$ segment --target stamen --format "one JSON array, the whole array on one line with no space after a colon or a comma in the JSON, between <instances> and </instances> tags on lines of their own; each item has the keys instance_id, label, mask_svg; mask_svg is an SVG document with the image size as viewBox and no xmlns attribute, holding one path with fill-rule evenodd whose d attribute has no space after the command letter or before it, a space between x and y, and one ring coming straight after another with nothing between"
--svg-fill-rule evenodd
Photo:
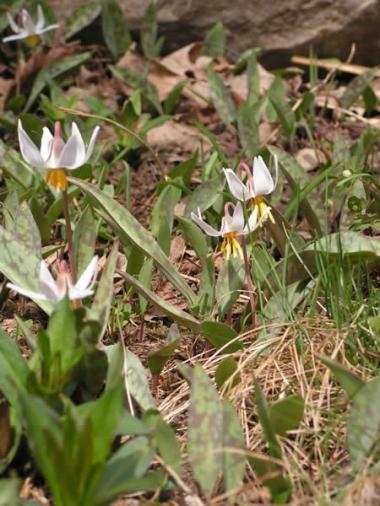
<instances>
[{"instance_id":1,"label":"stamen","mask_svg":"<svg viewBox=\"0 0 380 506\"><path fill-rule=\"evenodd\" d=\"M68 186L65 171L64 169L47 169L46 174L46 181L52 188L63 191L66 191Z\"/></svg>"},{"instance_id":2,"label":"stamen","mask_svg":"<svg viewBox=\"0 0 380 506\"><path fill-rule=\"evenodd\" d=\"M34 34L29 36L25 39L26 44L30 47L33 48L37 46L41 43L41 38L38 34Z\"/></svg>"},{"instance_id":3,"label":"stamen","mask_svg":"<svg viewBox=\"0 0 380 506\"><path fill-rule=\"evenodd\" d=\"M265 200L262 196L258 196L249 200L249 206L253 214L252 222L256 224L260 218L264 216L263 221L260 226L262 227L264 222L269 218L272 223L275 224L275 220L271 212L266 210L269 208L265 201Z\"/></svg>"}]
</instances>

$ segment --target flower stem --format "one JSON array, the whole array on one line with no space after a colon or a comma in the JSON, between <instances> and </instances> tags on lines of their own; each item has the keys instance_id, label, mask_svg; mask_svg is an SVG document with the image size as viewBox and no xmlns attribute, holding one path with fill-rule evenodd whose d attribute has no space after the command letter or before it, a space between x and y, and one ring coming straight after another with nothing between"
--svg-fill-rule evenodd
<instances>
[{"instance_id":1,"label":"flower stem","mask_svg":"<svg viewBox=\"0 0 380 506\"><path fill-rule=\"evenodd\" d=\"M257 324L256 313L255 288L252 279L251 274L249 258L248 257L246 241L244 236L241 236L241 243L243 254L244 263L245 269L245 280L246 286L249 296L251 308L251 312L252 324L253 328L255 328Z\"/></svg>"},{"instance_id":2,"label":"flower stem","mask_svg":"<svg viewBox=\"0 0 380 506\"><path fill-rule=\"evenodd\" d=\"M69 261L70 267L70 271L73 284L77 283L77 273L74 256L73 239L73 235L71 225L69 206L69 202L67 190L62 190L63 205L64 215L66 226L66 234L67 240Z\"/></svg>"}]
</instances>

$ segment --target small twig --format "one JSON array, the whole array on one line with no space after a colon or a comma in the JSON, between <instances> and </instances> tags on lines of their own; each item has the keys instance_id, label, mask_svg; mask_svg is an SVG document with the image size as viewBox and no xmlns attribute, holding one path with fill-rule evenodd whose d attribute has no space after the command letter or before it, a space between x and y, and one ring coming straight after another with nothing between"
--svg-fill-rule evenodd
<instances>
[{"instance_id":1,"label":"small twig","mask_svg":"<svg viewBox=\"0 0 380 506\"><path fill-rule=\"evenodd\" d=\"M69 202L68 197L67 190L63 190L62 193L63 205L64 215L66 226L66 232L68 248L68 252L70 267L70 271L73 284L77 283L77 273L74 255L73 239L73 235L71 225L69 206Z\"/></svg>"},{"instance_id":2,"label":"small twig","mask_svg":"<svg viewBox=\"0 0 380 506\"><path fill-rule=\"evenodd\" d=\"M156 459L162 467L164 467L168 473L173 479L176 483L186 494L191 495L192 500L194 505L201 506L205 506L204 502L196 495L195 495L191 489L182 479L174 469L163 460L161 459L159 455L156 455Z\"/></svg>"},{"instance_id":3,"label":"small twig","mask_svg":"<svg viewBox=\"0 0 380 506\"><path fill-rule=\"evenodd\" d=\"M165 168L164 166L154 150L146 141L135 132L114 120L99 115L88 113L73 109L64 107L54 103L55 108L56 108L60 111L73 115L93 118L102 121L106 122L124 131L135 138L137 140L143 145L145 146L152 156L157 164L163 178L166 174Z\"/></svg>"},{"instance_id":4,"label":"small twig","mask_svg":"<svg viewBox=\"0 0 380 506\"><path fill-rule=\"evenodd\" d=\"M335 62L328 61L300 56L294 56L291 58L291 62L296 64L303 65L308 65L312 64L318 67L323 68L329 70L335 70L339 71L353 74L358 75L362 75L368 72L371 68L364 66L355 64L339 62L335 63ZM376 70L376 77L380 77L380 70Z\"/></svg>"}]
</instances>

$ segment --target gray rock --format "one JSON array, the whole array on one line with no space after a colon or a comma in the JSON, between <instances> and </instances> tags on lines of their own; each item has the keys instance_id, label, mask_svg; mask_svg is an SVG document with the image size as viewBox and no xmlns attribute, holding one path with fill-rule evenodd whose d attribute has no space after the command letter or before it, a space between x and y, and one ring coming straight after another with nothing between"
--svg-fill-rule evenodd
<instances>
[{"instance_id":1,"label":"gray rock","mask_svg":"<svg viewBox=\"0 0 380 506\"><path fill-rule=\"evenodd\" d=\"M229 58L234 59L242 51L250 47L260 47L264 49L263 62L270 66L285 64L293 53L308 55L311 44L319 57L338 57L344 59L348 56L352 42L356 43L356 54L354 60L363 64L372 65L378 64L379 59L380 41L378 30L380 23L380 0L211 0L158 0L160 30L166 37L168 50L172 50L191 41L202 39L207 30L218 20L222 20L227 30ZM138 29L149 0L118 0L126 15L130 29ZM65 16L87 0L49 0L58 17Z\"/></svg>"}]
</instances>

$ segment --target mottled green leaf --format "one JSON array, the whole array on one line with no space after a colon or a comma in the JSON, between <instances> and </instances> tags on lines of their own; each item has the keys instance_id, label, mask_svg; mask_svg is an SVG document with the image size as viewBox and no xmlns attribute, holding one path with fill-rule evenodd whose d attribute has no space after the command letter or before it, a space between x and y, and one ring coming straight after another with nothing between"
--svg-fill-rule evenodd
<instances>
[{"instance_id":1,"label":"mottled green leaf","mask_svg":"<svg viewBox=\"0 0 380 506\"><path fill-rule=\"evenodd\" d=\"M70 38L91 24L99 15L102 9L101 4L99 0L91 0L82 5L73 12L68 18L66 22L65 33L65 40L71 39Z\"/></svg>"},{"instance_id":2,"label":"mottled green leaf","mask_svg":"<svg viewBox=\"0 0 380 506\"><path fill-rule=\"evenodd\" d=\"M189 287L183 280L181 276L178 272L172 265L170 261L149 232L139 223L127 209L98 188L84 181L73 178L69 178L70 181L91 196L101 208L104 212L105 217L111 226L117 225L117 231L122 232L131 242L137 246L147 255L153 258L157 265L178 290L193 304L195 301L195 296Z\"/></svg>"},{"instance_id":3,"label":"mottled green leaf","mask_svg":"<svg viewBox=\"0 0 380 506\"><path fill-rule=\"evenodd\" d=\"M295 115L286 98L284 85L282 79L277 76L270 87L268 95L271 103L275 110L282 127L285 136L289 137L293 135L295 124Z\"/></svg>"},{"instance_id":4,"label":"mottled green leaf","mask_svg":"<svg viewBox=\"0 0 380 506\"><path fill-rule=\"evenodd\" d=\"M211 96L214 106L223 122L227 125L229 125L235 121L236 117L236 112L234 104L230 94L225 85L223 81L213 70L209 65L208 72L208 84Z\"/></svg>"},{"instance_id":5,"label":"mottled green leaf","mask_svg":"<svg viewBox=\"0 0 380 506\"><path fill-rule=\"evenodd\" d=\"M218 21L210 28L206 34L204 41L204 45L202 53L209 56L217 58L221 58L224 56L225 42L225 33L223 23L220 21Z\"/></svg>"},{"instance_id":6,"label":"mottled green leaf","mask_svg":"<svg viewBox=\"0 0 380 506\"><path fill-rule=\"evenodd\" d=\"M102 30L105 41L115 60L125 53L128 49L132 41L130 34L127 27L125 18L122 10L118 3L114 0L104 0L102 7L101 17L102 23Z\"/></svg>"},{"instance_id":7,"label":"mottled green leaf","mask_svg":"<svg viewBox=\"0 0 380 506\"><path fill-rule=\"evenodd\" d=\"M236 489L242 485L245 472L246 460L244 452L245 447L243 434L238 417L232 405L228 400L223 400L223 447L224 451L223 458L223 468L224 488L226 492Z\"/></svg>"},{"instance_id":8,"label":"mottled green leaf","mask_svg":"<svg viewBox=\"0 0 380 506\"><path fill-rule=\"evenodd\" d=\"M216 284L215 292L218 305L218 313L220 318L224 318L223 317L237 300L239 296L239 291L243 288L244 284L245 273L243 260L237 257L232 257L228 260L226 260L219 274Z\"/></svg>"},{"instance_id":9,"label":"mottled green leaf","mask_svg":"<svg viewBox=\"0 0 380 506\"><path fill-rule=\"evenodd\" d=\"M225 178L222 174L199 185L192 193L187 203L185 213L186 217L189 217L191 212L197 213L198 209L200 209L201 213L208 209L215 203L223 189L225 185Z\"/></svg>"},{"instance_id":10,"label":"mottled green leaf","mask_svg":"<svg viewBox=\"0 0 380 506\"><path fill-rule=\"evenodd\" d=\"M13 283L26 289L36 292L40 292L39 274L40 270L40 259L29 251L23 244L13 237L14 236L0 226L0 271ZM53 304L49 301L36 300L34 301L46 312L50 314L53 308Z\"/></svg>"},{"instance_id":11,"label":"mottled green leaf","mask_svg":"<svg viewBox=\"0 0 380 506\"><path fill-rule=\"evenodd\" d=\"M48 84L55 78L83 63L91 57L91 52L84 52L75 55L60 59L44 67L38 74L35 80L27 102L25 106L25 111L29 110L44 88Z\"/></svg>"},{"instance_id":12,"label":"mottled green leaf","mask_svg":"<svg viewBox=\"0 0 380 506\"><path fill-rule=\"evenodd\" d=\"M196 318L176 307L157 295L157 294L143 286L136 278L126 273L119 271L119 274L125 279L127 283L134 287L146 299L165 313L176 322L185 326L195 331L199 329L200 322Z\"/></svg>"},{"instance_id":13,"label":"mottled green leaf","mask_svg":"<svg viewBox=\"0 0 380 506\"><path fill-rule=\"evenodd\" d=\"M347 425L347 433L348 445L353 465L356 470L364 464L366 459L370 454L378 451L378 447L380 431L380 412L379 408L380 400L380 377L377 377L362 387L355 396Z\"/></svg>"},{"instance_id":14,"label":"mottled green leaf","mask_svg":"<svg viewBox=\"0 0 380 506\"><path fill-rule=\"evenodd\" d=\"M145 369L137 356L129 350L125 350L124 368L126 387L129 392L139 405L143 409L155 408L155 403L150 391Z\"/></svg>"},{"instance_id":15,"label":"mottled green leaf","mask_svg":"<svg viewBox=\"0 0 380 506\"><path fill-rule=\"evenodd\" d=\"M214 387L200 365L197 364L194 369L192 378L189 417L188 448L188 456L194 475L206 497L210 497L215 487L217 479L223 465L223 439L222 435L223 427L223 408Z\"/></svg>"},{"instance_id":16,"label":"mottled green leaf","mask_svg":"<svg viewBox=\"0 0 380 506\"><path fill-rule=\"evenodd\" d=\"M168 334L167 343L158 350L148 353L148 365L153 375L159 375L166 363L170 358L178 346L180 339L180 335L176 324L172 324L169 330Z\"/></svg>"},{"instance_id":17,"label":"mottled green leaf","mask_svg":"<svg viewBox=\"0 0 380 506\"><path fill-rule=\"evenodd\" d=\"M91 208L87 207L81 216L74 230L73 238L75 263L77 268L78 277L80 276L88 265L94 254L97 235L97 226Z\"/></svg>"},{"instance_id":18,"label":"mottled green leaf","mask_svg":"<svg viewBox=\"0 0 380 506\"><path fill-rule=\"evenodd\" d=\"M116 266L118 251L118 242L115 243L109 255L103 271L102 276L99 282L92 306L88 313L88 319L99 322L101 329L99 339L103 336L108 322L113 294L113 279Z\"/></svg>"}]
</instances>

